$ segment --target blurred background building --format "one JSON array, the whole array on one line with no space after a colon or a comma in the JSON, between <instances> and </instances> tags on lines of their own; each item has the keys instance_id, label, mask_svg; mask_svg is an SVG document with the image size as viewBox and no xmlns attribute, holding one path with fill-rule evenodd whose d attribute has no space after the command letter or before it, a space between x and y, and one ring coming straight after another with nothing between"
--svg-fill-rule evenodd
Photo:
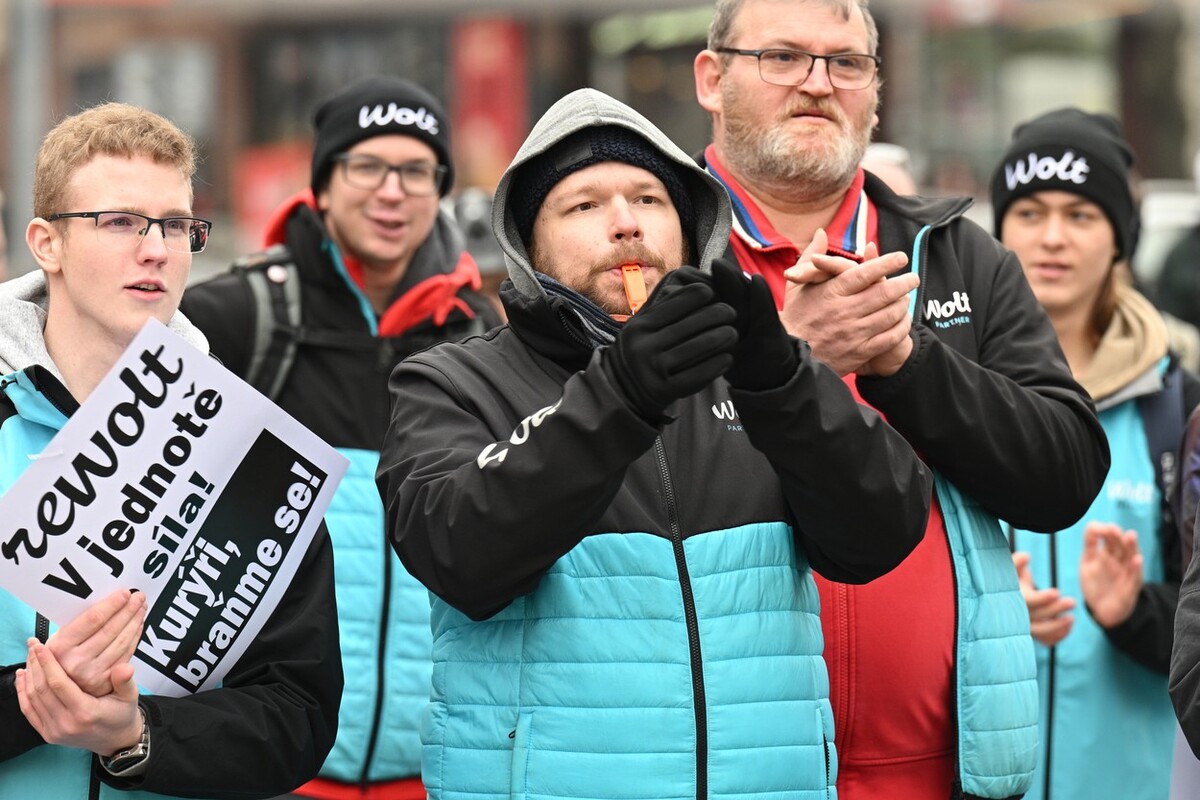
<instances>
[{"instance_id":1,"label":"blurred background building","mask_svg":"<svg viewBox=\"0 0 1200 800\"><path fill-rule=\"evenodd\" d=\"M579 86L592 85L636 106L690 152L705 145L710 127L694 96L691 61L704 44L712 4L683 0L505 0L0 0L0 101L9 112L0 130L0 190L6 198L9 276L32 268L23 244L34 152L45 130L64 114L109 98L136 103L166 114L197 138L204 154L195 211L217 223L209 249L197 262L197 274L224 267L234 254L256 248L266 215L284 197L307 185L311 113L318 100L360 74L385 71L415 79L443 98L453 118L459 186L490 190L536 118L559 96ZM1200 0L871 0L881 32L883 103L877 137L907 147L924 192L986 195L987 177L1015 123L1063 103L1113 112L1124 121L1156 219L1146 221L1145 259L1159 258L1175 228L1198 219L1190 168L1200 134Z\"/></svg>"}]
</instances>

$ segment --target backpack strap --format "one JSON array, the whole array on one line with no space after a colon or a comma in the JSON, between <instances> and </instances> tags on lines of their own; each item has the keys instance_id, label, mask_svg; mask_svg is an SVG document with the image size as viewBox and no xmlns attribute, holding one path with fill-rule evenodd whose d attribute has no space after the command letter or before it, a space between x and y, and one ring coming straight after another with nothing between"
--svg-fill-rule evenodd
<instances>
[{"instance_id":1,"label":"backpack strap","mask_svg":"<svg viewBox=\"0 0 1200 800\"><path fill-rule=\"evenodd\" d=\"M285 245L277 244L266 250L238 259L231 268L245 283L253 299L255 311L255 326L250 357L244 380L272 401L277 398L293 366L300 345L353 352L375 352L390 363L441 342L461 339L484 332L487 327L479 316L452 321L433 329L408 331L396 337L376 337L360 332L311 329L302 324L301 303L301 280L293 258Z\"/></svg>"},{"instance_id":2,"label":"backpack strap","mask_svg":"<svg viewBox=\"0 0 1200 800\"><path fill-rule=\"evenodd\" d=\"M1150 458L1155 469L1155 479L1161 494L1160 517L1160 531L1170 532L1175 530L1174 500L1178 487L1178 454L1187 421L1187 411L1184 396L1184 375L1178 363L1173 360L1163 377L1163 388L1160 392L1140 397L1138 401L1149 447Z\"/></svg>"},{"instance_id":3,"label":"backpack strap","mask_svg":"<svg viewBox=\"0 0 1200 800\"><path fill-rule=\"evenodd\" d=\"M243 279L254 301L255 323L250 360L244 380L270 399L276 398L294 362L301 329L301 290L298 270L286 245L278 244L261 252L249 255L235 261L231 269Z\"/></svg>"}]
</instances>

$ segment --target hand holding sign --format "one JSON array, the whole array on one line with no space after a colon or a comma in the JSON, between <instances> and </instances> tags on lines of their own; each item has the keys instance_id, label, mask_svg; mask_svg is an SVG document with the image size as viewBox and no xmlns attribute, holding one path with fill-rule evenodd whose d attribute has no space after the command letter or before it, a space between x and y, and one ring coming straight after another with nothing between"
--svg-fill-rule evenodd
<instances>
[{"instance_id":1,"label":"hand holding sign","mask_svg":"<svg viewBox=\"0 0 1200 800\"><path fill-rule=\"evenodd\" d=\"M79 748L106 755L133 744L140 738L142 723L137 701L138 691L133 679L133 669L126 663L120 671L114 669L113 676L121 675L111 693L96 697L82 690L67 674L47 646L30 639L26 669L17 671L15 680L20 708L30 723L47 743Z\"/></svg>"},{"instance_id":2,"label":"hand holding sign","mask_svg":"<svg viewBox=\"0 0 1200 800\"><path fill-rule=\"evenodd\" d=\"M99 697L112 692L114 681L111 676L112 668L129 662L140 638L146 613L146 599L144 594L121 589L115 592L87 610L49 637L45 644L73 682L90 695ZM128 680L128 675L117 680Z\"/></svg>"}]
</instances>

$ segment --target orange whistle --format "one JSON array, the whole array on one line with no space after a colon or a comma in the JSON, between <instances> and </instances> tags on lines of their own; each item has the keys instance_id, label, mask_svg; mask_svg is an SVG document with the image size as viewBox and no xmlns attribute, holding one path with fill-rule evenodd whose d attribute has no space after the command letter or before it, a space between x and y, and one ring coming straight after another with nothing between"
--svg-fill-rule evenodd
<instances>
[{"instance_id":1,"label":"orange whistle","mask_svg":"<svg viewBox=\"0 0 1200 800\"><path fill-rule=\"evenodd\" d=\"M639 265L635 263L621 265L625 293L632 313L636 313L645 302L647 298L647 292L643 276Z\"/></svg>"}]
</instances>

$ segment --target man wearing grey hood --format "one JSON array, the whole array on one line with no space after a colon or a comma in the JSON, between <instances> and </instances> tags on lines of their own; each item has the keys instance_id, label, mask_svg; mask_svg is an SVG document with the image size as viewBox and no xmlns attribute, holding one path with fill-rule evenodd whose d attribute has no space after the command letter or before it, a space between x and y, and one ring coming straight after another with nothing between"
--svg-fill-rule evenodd
<instances>
[{"instance_id":1,"label":"man wearing grey hood","mask_svg":"<svg viewBox=\"0 0 1200 800\"><path fill-rule=\"evenodd\" d=\"M510 323L481 336L432 348L404 361L392 374L393 416L377 476L392 541L406 567L433 592L434 682L423 725L423 779L431 798L717 797L827 798L836 780L832 722L812 568L849 582L868 582L898 564L919 541L928 510L931 477L906 442L781 327L766 284L715 258L727 244L731 210L726 192L642 116L598 91L583 89L562 98L538 122L498 185L492 221L511 274L500 292Z\"/></svg>"}]
</instances>

